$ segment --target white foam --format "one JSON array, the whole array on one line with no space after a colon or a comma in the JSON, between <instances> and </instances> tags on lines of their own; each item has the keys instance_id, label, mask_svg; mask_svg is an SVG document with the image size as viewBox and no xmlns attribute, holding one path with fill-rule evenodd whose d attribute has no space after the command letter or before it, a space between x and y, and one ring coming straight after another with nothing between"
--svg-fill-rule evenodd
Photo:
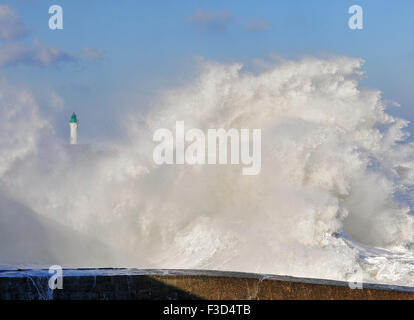
<instances>
[{"instance_id":1,"label":"white foam","mask_svg":"<svg viewBox=\"0 0 414 320\"><path fill-rule=\"evenodd\" d=\"M362 60L343 57L327 60L309 59L285 62L258 74L244 72L241 66L205 63L198 78L186 86L168 91L147 115L131 114L126 129L126 138L110 153L89 152L87 156L74 159L44 129L48 124L34 125L38 110L35 102L20 92L7 89L5 82L0 85L0 119L2 123L10 119L10 113L17 105L16 122L0 129L1 196L9 200L2 208L13 208L16 215L27 214L42 228L45 219L50 222L44 232L50 233L49 240L42 239L43 250L36 246L18 246L2 237L0 262L10 264L49 262L75 267L198 268L254 272L345 280L362 271L365 281L389 283L413 286L413 218L407 206L395 200L395 194L410 190L413 183L414 154L412 146L404 141L406 121L387 114L379 91L359 90L358 85ZM242 176L238 166L156 166L152 161L152 133L159 128L173 128L176 121L185 121L187 128L262 128L262 170L258 176ZM74 244L73 237L86 237L81 242L89 245ZM9 228L14 225L13 217L4 218ZM28 249L40 260L29 261ZM22 225L15 232L23 229L30 233L34 228ZM51 231L56 225L65 230L55 234ZM47 140L49 146L45 148L38 142ZM6 246L16 249L12 255ZM19 143L9 143L10 137Z\"/></svg>"}]
</instances>

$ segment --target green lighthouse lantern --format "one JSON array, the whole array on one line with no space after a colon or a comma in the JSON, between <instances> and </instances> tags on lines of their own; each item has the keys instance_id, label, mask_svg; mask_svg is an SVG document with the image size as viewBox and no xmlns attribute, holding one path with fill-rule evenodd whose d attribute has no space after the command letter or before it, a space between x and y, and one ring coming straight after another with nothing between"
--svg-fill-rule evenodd
<instances>
[{"instance_id":1,"label":"green lighthouse lantern","mask_svg":"<svg viewBox=\"0 0 414 320\"><path fill-rule=\"evenodd\" d=\"M73 113L70 120L70 123L77 123L78 121L77 122L77 117L75 113Z\"/></svg>"}]
</instances>

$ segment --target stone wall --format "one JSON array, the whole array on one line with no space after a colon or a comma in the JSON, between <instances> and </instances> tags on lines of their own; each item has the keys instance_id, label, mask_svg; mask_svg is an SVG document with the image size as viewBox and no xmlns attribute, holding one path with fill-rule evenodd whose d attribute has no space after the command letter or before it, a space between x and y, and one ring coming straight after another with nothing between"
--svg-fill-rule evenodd
<instances>
[{"instance_id":1,"label":"stone wall","mask_svg":"<svg viewBox=\"0 0 414 320\"><path fill-rule=\"evenodd\" d=\"M60 300L109 300L126 299L157 300L161 299L176 300L184 299L188 300L207 299L219 300L224 299L245 299L250 300L260 299L264 300L279 299L414 299L414 288L372 284L363 284L363 289L351 289L346 282L328 280L300 278L280 276L214 271L179 270L148 270L126 269L63 269L63 289L50 290L48 284L50 275L47 270L6 270L0 271L0 300L37 300L41 299Z\"/></svg>"}]
</instances>

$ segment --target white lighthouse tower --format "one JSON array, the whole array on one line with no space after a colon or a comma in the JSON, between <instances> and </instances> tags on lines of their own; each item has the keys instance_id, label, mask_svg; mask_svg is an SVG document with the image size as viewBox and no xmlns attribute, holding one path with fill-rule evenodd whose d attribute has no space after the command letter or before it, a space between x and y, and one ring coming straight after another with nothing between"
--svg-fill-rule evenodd
<instances>
[{"instance_id":1,"label":"white lighthouse tower","mask_svg":"<svg viewBox=\"0 0 414 320\"><path fill-rule=\"evenodd\" d=\"M75 113L73 113L70 120L69 125L70 123L70 144L72 145L76 145L77 143L77 136L78 122L77 117Z\"/></svg>"}]
</instances>

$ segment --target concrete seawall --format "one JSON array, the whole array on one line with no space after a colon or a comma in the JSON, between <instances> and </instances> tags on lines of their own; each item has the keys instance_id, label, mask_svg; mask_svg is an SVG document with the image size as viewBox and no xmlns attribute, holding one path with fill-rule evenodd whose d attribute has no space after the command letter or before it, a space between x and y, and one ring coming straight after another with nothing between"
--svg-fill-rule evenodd
<instances>
[{"instance_id":1,"label":"concrete seawall","mask_svg":"<svg viewBox=\"0 0 414 320\"><path fill-rule=\"evenodd\" d=\"M182 300L197 300L201 299L228 300L238 299L247 300L304 299L407 299L414 300L414 288L396 286L372 284L363 284L363 289L351 289L347 282L317 279L297 278L293 277L217 271L174 270L103 269L63 269L63 289L49 290L48 282L51 275L47 270L0 270L0 299L5 300L98 300L135 299L148 300L153 299Z\"/></svg>"}]
</instances>

